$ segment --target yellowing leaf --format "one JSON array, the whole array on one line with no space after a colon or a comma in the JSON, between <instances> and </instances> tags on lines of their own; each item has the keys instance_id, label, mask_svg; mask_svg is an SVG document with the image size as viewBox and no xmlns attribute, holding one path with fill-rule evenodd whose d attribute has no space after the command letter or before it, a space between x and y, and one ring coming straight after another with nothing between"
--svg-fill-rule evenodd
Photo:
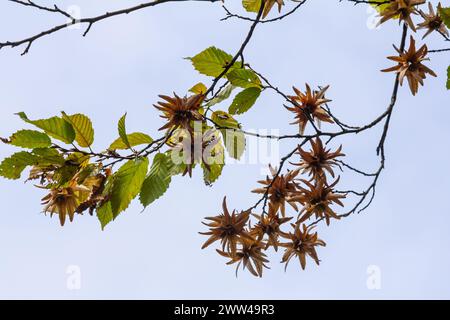
<instances>
[{"instance_id":1,"label":"yellowing leaf","mask_svg":"<svg viewBox=\"0 0 450 320\"><path fill-rule=\"evenodd\" d=\"M255 12L255 13L259 12L259 11L261 7L261 0L242 0L242 4L246 11L251 12Z\"/></svg>"},{"instance_id":2,"label":"yellowing leaf","mask_svg":"<svg viewBox=\"0 0 450 320\"><path fill-rule=\"evenodd\" d=\"M43 130L49 135L54 138L64 142L70 144L74 141L76 134L74 129L70 123L63 119L58 117L53 117L48 119L34 120L30 120L24 112L21 112L17 114L20 118L26 122L34 125L39 128Z\"/></svg>"},{"instance_id":3,"label":"yellowing leaf","mask_svg":"<svg viewBox=\"0 0 450 320\"><path fill-rule=\"evenodd\" d=\"M238 121L234 119L231 115L226 112L218 110L218 111L213 112L212 115L211 119L213 122L221 127L239 129L240 127Z\"/></svg>"},{"instance_id":4,"label":"yellowing leaf","mask_svg":"<svg viewBox=\"0 0 450 320\"><path fill-rule=\"evenodd\" d=\"M195 94L205 94L207 91L207 86L202 83L198 83L189 90L191 92Z\"/></svg>"},{"instance_id":5,"label":"yellowing leaf","mask_svg":"<svg viewBox=\"0 0 450 320\"><path fill-rule=\"evenodd\" d=\"M75 139L79 146L85 148L89 147L93 144L94 138L94 131L91 120L86 116L82 114L67 115L64 111L63 113L62 111L63 119L70 123L74 129L76 134Z\"/></svg>"},{"instance_id":6,"label":"yellowing leaf","mask_svg":"<svg viewBox=\"0 0 450 320\"><path fill-rule=\"evenodd\" d=\"M444 8L440 8L439 10L439 14L441 17L444 23L447 27L448 28L450 28L450 7L446 7Z\"/></svg>"},{"instance_id":7,"label":"yellowing leaf","mask_svg":"<svg viewBox=\"0 0 450 320\"><path fill-rule=\"evenodd\" d=\"M28 166L34 165L36 162L36 157L32 153L23 151L14 154L11 156L3 160L0 165L0 176L9 179L19 179L24 169Z\"/></svg>"},{"instance_id":8,"label":"yellowing leaf","mask_svg":"<svg viewBox=\"0 0 450 320\"><path fill-rule=\"evenodd\" d=\"M149 144L153 142L153 139L148 135L143 133L137 132L129 134L126 135L128 143L128 145L127 146L121 137L117 139L110 145L108 149L111 150L121 150L130 148L138 145Z\"/></svg>"},{"instance_id":9,"label":"yellowing leaf","mask_svg":"<svg viewBox=\"0 0 450 320\"><path fill-rule=\"evenodd\" d=\"M20 130L12 135L9 140L12 145L24 148L34 149L35 148L45 148L51 146L51 141L47 134L38 131L30 130Z\"/></svg>"},{"instance_id":10,"label":"yellowing leaf","mask_svg":"<svg viewBox=\"0 0 450 320\"><path fill-rule=\"evenodd\" d=\"M390 4L391 3L386 3L386 0L373 0L371 4L371 6L375 8L379 13L383 12ZM381 3L382 4L377 4L377 3Z\"/></svg>"},{"instance_id":11,"label":"yellowing leaf","mask_svg":"<svg viewBox=\"0 0 450 320\"><path fill-rule=\"evenodd\" d=\"M447 82L446 86L448 90L449 89L450 91L450 65L447 70Z\"/></svg>"},{"instance_id":12,"label":"yellowing leaf","mask_svg":"<svg viewBox=\"0 0 450 320\"><path fill-rule=\"evenodd\" d=\"M221 131L224 142L225 147L230 157L239 160L243 154L245 150L246 146L246 138L244 132L228 129L223 129L219 131Z\"/></svg>"},{"instance_id":13,"label":"yellowing leaf","mask_svg":"<svg viewBox=\"0 0 450 320\"><path fill-rule=\"evenodd\" d=\"M190 59L195 69L201 73L208 76L216 77L220 75L231 61L232 61L233 57L229 54L215 47L210 47L193 57L187 59Z\"/></svg>"},{"instance_id":14,"label":"yellowing leaf","mask_svg":"<svg viewBox=\"0 0 450 320\"><path fill-rule=\"evenodd\" d=\"M205 157L204 161L209 165L202 164L204 181L206 185L210 185L217 181L221 174L225 165L224 146L219 141L209 152Z\"/></svg>"}]
</instances>

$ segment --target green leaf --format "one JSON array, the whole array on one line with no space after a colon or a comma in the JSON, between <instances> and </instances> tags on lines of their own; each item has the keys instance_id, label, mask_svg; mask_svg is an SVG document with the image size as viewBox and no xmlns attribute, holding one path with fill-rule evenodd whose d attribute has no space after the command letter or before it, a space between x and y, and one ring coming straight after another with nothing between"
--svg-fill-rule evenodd
<instances>
[{"instance_id":1,"label":"green leaf","mask_svg":"<svg viewBox=\"0 0 450 320\"><path fill-rule=\"evenodd\" d=\"M224 149L223 145L219 142L214 147L206 158L205 160L208 165L207 167L204 162L202 164L204 181L206 185L212 185L220 176L222 174L223 168L225 165L225 160Z\"/></svg>"},{"instance_id":2,"label":"green leaf","mask_svg":"<svg viewBox=\"0 0 450 320\"><path fill-rule=\"evenodd\" d=\"M450 89L450 65L447 70L447 80L446 87L449 91Z\"/></svg>"},{"instance_id":3,"label":"green leaf","mask_svg":"<svg viewBox=\"0 0 450 320\"><path fill-rule=\"evenodd\" d=\"M43 130L49 135L54 138L64 142L70 144L74 141L76 134L74 129L70 123L63 119L59 117L53 117L48 119L34 120L30 120L24 112L21 112L17 114L20 118L26 122L34 125L39 128Z\"/></svg>"},{"instance_id":4,"label":"green leaf","mask_svg":"<svg viewBox=\"0 0 450 320\"><path fill-rule=\"evenodd\" d=\"M241 128L237 120L232 117L231 115L226 112L218 110L219 111L214 111L212 114L211 120L216 124L222 128L229 128L237 129Z\"/></svg>"},{"instance_id":5,"label":"green leaf","mask_svg":"<svg viewBox=\"0 0 450 320\"><path fill-rule=\"evenodd\" d=\"M36 156L36 165L63 165L65 164L65 160L63 156L56 149L52 148L37 148L32 150L33 155Z\"/></svg>"},{"instance_id":6,"label":"green leaf","mask_svg":"<svg viewBox=\"0 0 450 320\"><path fill-rule=\"evenodd\" d=\"M250 109L255 103L261 93L261 89L259 88L254 87L250 87L237 94L230 107L229 108L229 113L234 114L240 114L244 113Z\"/></svg>"},{"instance_id":7,"label":"green leaf","mask_svg":"<svg viewBox=\"0 0 450 320\"><path fill-rule=\"evenodd\" d=\"M261 81L257 75L251 70L245 69L233 69L227 74L227 78L230 82L232 84L239 87L244 88L256 87L261 88Z\"/></svg>"},{"instance_id":8,"label":"green leaf","mask_svg":"<svg viewBox=\"0 0 450 320\"><path fill-rule=\"evenodd\" d=\"M222 135L225 146L230 157L236 159L240 159L245 150L246 144L246 140L245 135L242 131L233 129L241 129L241 127L237 120L232 117L231 115L226 112L222 111L214 111L211 118L213 122L221 127L220 131ZM223 129L225 128L231 128L229 129Z\"/></svg>"},{"instance_id":9,"label":"green leaf","mask_svg":"<svg viewBox=\"0 0 450 320\"><path fill-rule=\"evenodd\" d=\"M236 87L231 84L228 84L218 95L209 101L206 105L208 107L210 107L222 102L230 97L230 96L232 92Z\"/></svg>"},{"instance_id":10,"label":"green leaf","mask_svg":"<svg viewBox=\"0 0 450 320\"><path fill-rule=\"evenodd\" d=\"M92 123L90 119L86 116L82 114L76 114L68 116L65 112L62 111L63 119L70 123L74 129L76 134L75 139L79 146L85 148L89 147L93 144L94 140L94 131Z\"/></svg>"},{"instance_id":11,"label":"green leaf","mask_svg":"<svg viewBox=\"0 0 450 320\"><path fill-rule=\"evenodd\" d=\"M99 220L100 221L102 230L104 230L105 226L112 221L113 221L114 217L112 212L111 203L112 202L106 202L100 207L96 210L97 212L97 217Z\"/></svg>"},{"instance_id":12,"label":"green leaf","mask_svg":"<svg viewBox=\"0 0 450 320\"><path fill-rule=\"evenodd\" d=\"M216 77L220 75L231 61L232 61L233 57L229 54L215 47L210 47L203 51L190 59L195 69L202 74L209 76Z\"/></svg>"},{"instance_id":13,"label":"green leaf","mask_svg":"<svg viewBox=\"0 0 450 320\"><path fill-rule=\"evenodd\" d=\"M140 158L135 160L131 160L124 164L114 175L113 180L113 184L110 196L111 196L111 209L114 219L118 216L120 212L126 210L131 202L139 193L146 176L149 162L147 158Z\"/></svg>"},{"instance_id":14,"label":"green leaf","mask_svg":"<svg viewBox=\"0 0 450 320\"><path fill-rule=\"evenodd\" d=\"M155 155L151 169L149 174L143 183L140 195L140 200L143 206L146 207L162 196L168 188L171 182L171 161L168 154L160 153Z\"/></svg>"},{"instance_id":15,"label":"green leaf","mask_svg":"<svg viewBox=\"0 0 450 320\"><path fill-rule=\"evenodd\" d=\"M31 130L20 130L13 134L9 139L11 144L19 147L32 149L37 148L43 148L51 146L51 140L48 135L39 131Z\"/></svg>"},{"instance_id":16,"label":"green leaf","mask_svg":"<svg viewBox=\"0 0 450 320\"><path fill-rule=\"evenodd\" d=\"M120 119L118 123L118 130L119 136L124 144L128 149L131 149L131 147L130 143L128 139L128 136L126 132L126 118L127 114L125 113Z\"/></svg>"},{"instance_id":17,"label":"green leaf","mask_svg":"<svg viewBox=\"0 0 450 320\"><path fill-rule=\"evenodd\" d=\"M172 149L170 149L164 154L167 156L169 169L170 176L174 176L185 173L187 166L186 164L182 162L178 163L178 160L177 163L174 162L172 157L177 157L179 156L178 152ZM196 164L195 162L192 167L195 168ZM176 153L176 154L173 153L177 152Z\"/></svg>"},{"instance_id":18,"label":"green leaf","mask_svg":"<svg viewBox=\"0 0 450 320\"><path fill-rule=\"evenodd\" d=\"M119 138L114 141L109 147L108 149L111 150L121 150L126 149L139 145L145 144L149 144L153 142L153 139L148 135L143 133L137 132L129 134L126 135L127 139L129 145L127 146L124 141L123 138Z\"/></svg>"},{"instance_id":19,"label":"green leaf","mask_svg":"<svg viewBox=\"0 0 450 320\"><path fill-rule=\"evenodd\" d=\"M444 8L440 8L439 13L445 25L449 28L450 28L450 7L446 7Z\"/></svg>"},{"instance_id":20,"label":"green leaf","mask_svg":"<svg viewBox=\"0 0 450 320\"><path fill-rule=\"evenodd\" d=\"M189 90L191 92L195 94L205 94L207 91L207 86L202 83L198 83Z\"/></svg>"},{"instance_id":21,"label":"green leaf","mask_svg":"<svg viewBox=\"0 0 450 320\"><path fill-rule=\"evenodd\" d=\"M260 8L261 8L261 0L242 0L242 4L246 11L249 12L253 12L258 13Z\"/></svg>"},{"instance_id":22,"label":"green leaf","mask_svg":"<svg viewBox=\"0 0 450 320\"><path fill-rule=\"evenodd\" d=\"M34 165L36 161L36 157L32 153L23 151L14 154L10 157L3 160L0 165L0 176L9 179L13 179L15 180L20 178L22 173L28 165L29 166Z\"/></svg>"},{"instance_id":23,"label":"green leaf","mask_svg":"<svg viewBox=\"0 0 450 320\"><path fill-rule=\"evenodd\" d=\"M391 3L386 3L385 4L386 0L372 0L371 6L375 8L379 13L383 12ZM377 3L381 3L382 4L377 4Z\"/></svg>"},{"instance_id":24,"label":"green leaf","mask_svg":"<svg viewBox=\"0 0 450 320\"><path fill-rule=\"evenodd\" d=\"M245 150L246 146L246 138L244 132L228 129L223 129L219 131L221 131L225 146L226 149L230 157L239 160L243 154Z\"/></svg>"}]
</instances>

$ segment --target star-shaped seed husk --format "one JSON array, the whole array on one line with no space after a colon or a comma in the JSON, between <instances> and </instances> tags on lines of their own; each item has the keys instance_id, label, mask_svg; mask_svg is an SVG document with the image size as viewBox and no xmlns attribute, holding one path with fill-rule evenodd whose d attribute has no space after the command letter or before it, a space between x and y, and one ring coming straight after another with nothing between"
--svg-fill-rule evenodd
<instances>
[{"instance_id":1,"label":"star-shaped seed husk","mask_svg":"<svg viewBox=\"0 0 450 320\"><path fill-rule=\"evenodd\" d=\"M289 263L292 258L297 257L303 270L306 268L306 257L308 256L312 258L317 265L319 265L320 261L317 254L316 249L317 246L326 246L326 243L322 240L318 238L317 232L311 234L312 227L309 228L305 225L300 226L300 224L291 224L295 231L281 236L289 241L285 243L281 243L281 246L285 248L285 251L282 259L282 263L285 263L285 269L287 269Z\"/></svg>"},{"instance_id":2,"label":"star-shaped seed husk","mask_svg":"<svg viewBox=\"0 0 450 320\"><path fill-rule=\"evenodd\" d=\"M200 234L210 236L208 240L203 244L202 249L207 247L216 241L220 241L222 245L222 251L225 251L229 253L233 256L235 256L237 248L237 244L241 242L244 239L251 240L253 239L249 234L245 228L250 216L250 211L243 211L240 213L236 213L235 209L230 215L226 202L226 197L224 197L223 204L222 203L223 213L217 216L204 218L212 222L207 223L203 222L204 225L208 226L210 231L206 232L201 232Z\"/></svg>"},{"instance_id":3,"label":"star-shaped seed husk","mask_svg":"<svg viewBox=\"0 0 450 320\"><path fill-rule=\"evenodd\" d=\"M434 31L436 31L448 37L449 37L449 32L444 23L439 13L442 7L440 2L437 7L437 11L435 13L433 6L431 2L428 3L429 8L429 12L428 14L419 9L420 16L425 20L423 22L417 25L418 29L425 29L427 30L423 37L424 38Z\"/></svg>"},{"instance_id":4,"label":"star-shaped seed husk","mask_svg":"<svg viewBox=\"0 0 450 320\"><path fill-rule=\"evenodd\" d=\"M297 153L301 158L301 162L293 164L298 166L313 179L322 179L325 175L325 171L329 172L332 177L336 177L333 170L334 165L335 166L339 167L339 163L335 159L346 155L341 152L342 146L339 147L336 151L332 152L331 149L327 149L323 144L320 138L315 139L310 141L311 149L308 151L303 150L299 145Z\"/></svg>"},{"instance_id":5,"label":"star-shaped seed husk","mask_svg":"<svg viewBox=\"0 0 450 320\"><path fill-rule=\"evenodd\" d=\"M275 213L280 210L283 217L285 217L285 206L286 202L294 208L294 210L299 211L295 202L292 198L298 194L297 186L295 182L295 177L299 174L299 170L288 171L287 175L277 175L277 170L270 165L269 166L272 176L271 178L267 176L265 180L257 181L265 187L252 190L253 193L264 194L267 192L268 199L271 206L271 210Z\"/></svg>"},{"instance_id":6,"label":"star-shaped seed husk","mask_svg":"<svg viewBox=\"0 0 450 320\"><path fill-rule=\"evenodd\" d=\"M196 121L202 121L203 118L199 111L205 95L200 94L182 98L174 93L174 97L170 97L165 95L158 96L165 101L160 101L153 106L164 113L160 116L168 121L167 123L158 130L162 130L176 128L182 128L192 133L193 129L191 122Z\"/></svg>"},{"instance_id":7,"label":"star-shaped seed husk","mask_svg":"<svg viewBox=\"0 0 450 320\"><path fill-rule=\"evenodd\" d=\"M299 90L295 87L292 87L296 95L288 97L294 105L293 107L286 107L286 109L294 113L296 121L290 124L298 124L300 133L303 134L305 130L306 126L309 121L317 121L319 125L321 121L331 123L333 123L333 121L329 114L321 106L325 104L331 101L331 100L325 98L325 93L329 86L324 87L318 91L313 91L307 83L306 86L306 92L304 93Z\"/></svg>"},{"instance_id":8,"label":"star-shaped seed husk","mask_svg":"<svg viewBox=\"0 0 450 320\"><path fill-rule=\"evenodd\" d=\"M426 2L425 0L391 0L390 4L380 12L381 18L378 24L379 25L391 19L399 19L399 24L403 21L412 29L410 30L417 31L411 17L413 14L417 14L416 6L422 4Z\"/></svg>"},{"instance_id":9,"label":"star-shaped seed husk","mask_svg":"<svg viewBox=\"0 0 450 320\"><path fill-rule=\"evenodd\" d=\"M423 86L423 80L426 79L426 74L436 77L437 75L429 68L422 63L423 61L430 60L426 57L429 50L425 44L418 50L416 50L415 41L411 35L409 49L402 52L394 46L394 47L399 54L398 56L390 56L387 58L398 63L397 65L380 71L385 72L396 72L399 76L400 85L403 85L403 81L406 76L410 89L413 95L414 95L418 92L419 84Z\"/></svg>"}]
</instances>

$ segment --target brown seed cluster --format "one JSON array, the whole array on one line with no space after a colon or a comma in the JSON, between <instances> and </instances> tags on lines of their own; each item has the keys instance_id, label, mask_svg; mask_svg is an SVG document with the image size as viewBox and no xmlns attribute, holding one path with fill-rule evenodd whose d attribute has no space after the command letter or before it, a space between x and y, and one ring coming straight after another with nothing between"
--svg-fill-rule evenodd
<instances>
[{"instance_id":1,"label":"brown seed cluster","mask_svg":"<svg viewBox=\"0 0 450 320\"><path fill-rule=\"evenodd\" d=\"M341 218L334 207L342 207L345 194L337 192L335 188L339 181L336 177L336 169L341 169L339 159L344 156L341 145L334 151L318 137L309 139L310 149L299 145L295 154L299 161L291 162L292 168L283 173L278 169L269 165L270 176L257 182L263 185L251 192L261 195L264 205L262 213L254 213L254 207L238 214L235 210L230 214L224 198L223 214L205 219L213 222L205 224L211 229L201 234L210 236L202 248L205 248L218 240L222 246L218 253L222 256L230 259L227 264L237 264L237 270L241 266L260 278L269 262L267 251L271 249L277 252L280 248L284 250L281 261L286 267L293 258L298 259L301 268L305 269L308 256L318 265L320 261L316 251L317 247L326 246L313 229L312 223L323 220L329 225L331 221ZM290 98L295 106L287 109L296 115L297 120L294 124L299 124L299 131L303 132L307 124L315 120L333 122L331 115L321 105L331 101L325 98L324 94L328 87L313 92L307 84L305 94L294 88L297 95Z\"/></svg>"},{"instance_id":2,"label":"brown seed cluster","mask_svg":"<svg viewBox=\"0 0 450 320\"><path fill-rule=\"evenodd\" d=\"M96 209L104 203L107 199L103 193L107 179L111 173L110 169L103 169L101 164L90 164L86 158L79 154L74 153L60 166L34 166L30 172L29 180L39 180L41 184L37 187L50 191L42 200L44 214L49 212L51 217L57 213L62 227L65 223L68 216L70 223L74 220L75 214L82 214L87 210L91 216Z\"/></svg>"}]
</instances>

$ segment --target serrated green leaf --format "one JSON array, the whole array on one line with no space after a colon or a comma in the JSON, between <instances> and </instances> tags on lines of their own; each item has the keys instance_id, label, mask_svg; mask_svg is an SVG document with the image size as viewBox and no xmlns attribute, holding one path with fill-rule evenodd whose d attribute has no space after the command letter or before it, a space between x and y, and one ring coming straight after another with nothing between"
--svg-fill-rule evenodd
<instances>
[{"instance_id":1,"label":"serrated green leaf","mask_svg":"<svg viewBox=\"0 0 450 320\"><path fill-rule=\"evenodd\" d=\"M93 144L94 140L94 131L92 123L90 119L86 116L82 114L67 115L64 111L63 113L62 111L63 119L70 123L74 129L76 134L75 139L79 146L85 148L89 147Z\"/></svg>"},{"instance_id":2,"label":"serrated green leaf","mask_svg":"<svg viewBox=\"0 0 450 320\"><path fill-rule=\"evenodd\" d=\"M250 87L237 94L229 108L229 113L232 114L240 114L244 113L250 109L255 103L261 93L261 89L259 88L254 87Z\"/></svg>"},{"instance_id":3,"label":"serrated green leaf","mask_svg":"<svg viewBox=\"0 0 450 320\"><path fill-rule=\"evenodd\" d=\"M230 82L232 85L244 88L256 87L261 88L261 81L257 75L251 70L245 69L233 69L227 74L227 78Z\"/></svg>"},{"instance_id":4,"label":"serrated green leaf","mask_svg":"<svg viewBox=\"0 0 450 320\"><path fill-rule=\"evenodd\" d=\"M450 65L447 70L447 81L446 86L449 91L450 89Z\"/></svg>"},{"instance_id":5,"label":"serrated green leaf","mask_svg":"<svg viewBox=\"0 0 450 320\"><path fill-rule=\"evenodd\" d=\"M126 132L126 118L127 114L125 113L120 119L118 123L118 130L119 136L124 144L128 149L130 149L132 148L128 139L128 136Z\"/></svg>"},{"instance_id":6,"label":"serrated green leaf","mask_svg":"<svg viewBox=\"0 0 450 320\"><path fill-rule=\"evenodd\" d=\"M195 69L202 74L209 76L216 77L220 75L224 70L231 62L233 58L232 56L224 51L219 49L215 47L210 47L193 57L187 59L190 59Z\"/></svg>"},{"instance_id":7,"label":"serrated green leaf","mask_svg":"<svg viewBox=\"0 0 450 320\"><path fill-rule=\"evenodd\" d=\"M234 117L224 111L218 110L212 113L211 120L216 124L222 128L229 128L238 129L241 127L240 126L237 120L233 118Z\"/></svg>"},{"instance_id":8,"label":"serrated green leaf","mask_svg":"<svg viewBox=\"0 0 450 320\"><path fill-rule=\"evenodd\" d=\"M225 147L230 157L239 160L243 154L245 150L246 146L246 138L244 132L228 129L223 129L219 131L221 131L224 142Z\"/></svg>"},{"instance_id":9,"label":"serrated green leaf","mask_svg":"<svg viewBox=\"0 0 450 320\"><path fill-rule=\"evenodd\" d=\"M212 185L219 178L222 173L225 163L224 147L219 141L214 147L211 151L209 155L204 159L208 165L205 165L205 163L202 163L204 181L206 185Z\"/></svg>"},{"instance_id":10,"label":"serrated green leaf","mask_svg":"<svg viewBox=\"0 0 450 320\"><path fill-rule=\"evenodd\" d=\"M258 13L262 3L261 0L242 0L242 4L246 11L249 12L253 12Z\"/></svg>"},{"instance_id":11,"label":"serrated green leaf","mask_svg":"<svg viewBox=\"0 0 450 320\"><path fill-rule=\"evenodd\" d=\"M232 92L236 87L231 84L228 84L218 95L209 101L206 105L208 107L210 107L220 103L224 101L229 98Z\"/></svg>"},{"instance_id":12,"label":"serrated green leaf","mask_svg":"<svg viewBox=\"0 0 450 320\"><path fill-rule=\"evenodd\" d=\"M171 169L172 163L170 160L169 155L163 153L159 153L154 157L152 166L149 174L143 183L140 195L140 200L145 209L146 207L162 196L167 190L171 182Z\"/></svg>"},{"instance_id":13,"label":"serrated green leaf","mask_svg":"<svg viewBox=\"0 0 450 320\"><path fill-rule=\"evenodd\" d=\"M76 134L74 129L70 123L63 119L59 117L54 117L46 119L34 120L30 120L24 112L21 112L16 114L23 120L28 123L32 124L37 127L43 130L50 136L54 138L64 142L70 144L74 141Z\"/></svg>"},{"instance_id":14,"label":"serrated green leaf","mask_svg":"<svg viewBox=\"0 0 450 320\"><path fill-rule=\"evenodd\" d=\"M191 92L195 94L205 94L207 91L207 86L202 83L198 83L189 90Z\"/></svg>"},{"instance_id":15,"label":"serrated green leaf","mask_svg":"<svg viewBox=\"0 0 450 320\"><path fill-rule=\"evenodd\" d=\"M376 9L379 13L383 12L391 3L386 3L385 4L386 0L372 0L372 3L370 5ZM377 4L377 3L381 3L382 4Z\"/></svg>"},{"instance_id":16,"label":"serrated green leaf","mask_svg":"<svg viewBox=\"0 0 450 320\"><path fill-rule=\"evenodd\" d=\"M149 162L147 158L140 158L135 160L131 160L124 164L113 176L113 186L110 194L111 208L114 219L123 211L126 210L131 202L139 193L146 176Z\"/></svg>"},{"instance_id":17,"label":"serrated green leaf","mask_svg":"<svg viewBox=\"0 0 450 320\"><path fill-rule=\"evenodd\" d=\"M51 140L48 135L39 131L31 130L20 130L13 134L9 139L11 144L19 147L32 149L37 148L45 148L51 146Z\"/></svg>"},{"instance_id":18,"label":"serrated green leaf","mask_svg":"<svg viewBox=\"0 0 450 320\"><path fill-rule=\"evenodd\" d=\"M447 28L450 28L450 7L446 7L444 8L440 8L439 10L439 14Z\"/></svg>"},{"instance_id":19,"label":"serrated green leaf","mask_svg":"<svg viewBox=\"0 0 450 320\"><path fill-rule=\"evenodd\" d=\"M37 148L32 150L32 154L36 156L36 164L45 166L46 165L64 165L65 161L64 157L57 150L53 148Z\"/></svg>"},{"instance_id":20,"label":"serrated green leaf","mask_svg":"<svg viewBox=\"0 0 450 320\"><path fill-rule=\"evenodd\" d=\"M134 132L136 133L127 134L127 140L129 144L129 146L127 146L124 142L122 138L117 139L110 145L108 149L111 150L121 150L130 148L138 145L149 144L153 142L153 140L149 135L142 133L138 132Z\"/></svg>"},{"instance_id":21,"label":"serrated green leaf","mask_svg":"<svg viewBox=\"0 0 450 320\"><path fill-rule=\"evenodd\" d=\"M101 224L102 231L103 229L104 231L105 226L113 220L114 218L112 211L111 204L110 202L105 202L101 207L97 208L97 217Z\"/></svg>"},{"instance_id":22,"label":"serrated green leaf","mask_svg":"<svg viewBox=\"0 0 450 320\"><path fill-rule=\"evenodd\" d=\"M241 131L233 129L241 129L241 127L237 120L232 117L231 115L226 112L222 111L214 111L211 118L213 122L221 127L220 131L222 135L225 146L230 157L236 159L240 159L245 150L246 145L246 141L245 134ZM223 129L225 128L231 128L229 129Z\"/></svg>"},{"instance_id":23,"label":"serrated green leaf","mask_svg":"<svg viewBox=\"0 0 450 320\"><path fill-rule=\"evenodd\" d=\"M32 153L23 151L14 154L11 156L3 160L0 165L0 176L5 177L3 178L11 179L15 180L20 178L22 173L26 167L36 164L36 157Z\"/></svg>"}]
</instances>

